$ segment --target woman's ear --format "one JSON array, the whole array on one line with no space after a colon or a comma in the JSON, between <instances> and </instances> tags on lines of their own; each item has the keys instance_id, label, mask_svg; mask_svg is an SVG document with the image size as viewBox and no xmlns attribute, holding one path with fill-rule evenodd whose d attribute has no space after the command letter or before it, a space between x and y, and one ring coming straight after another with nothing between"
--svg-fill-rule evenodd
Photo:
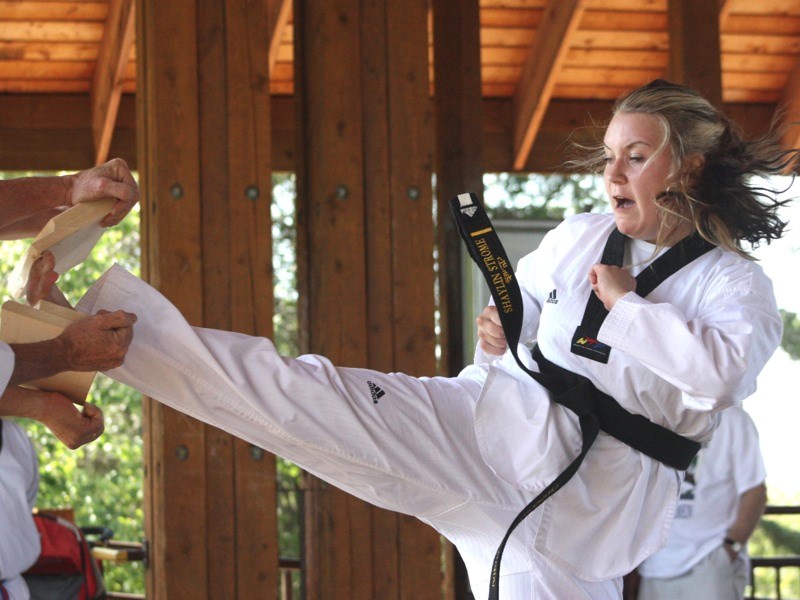
<instances>
[{"instance_id":1,"label":"woman's ear","mask_svg":"<svg viewBox=\"0 0 800 600\"><path fill-rule=\"evenodd\" d=\"M705 157L700 154L693 154L687 157L687 162L689 166L689 170L691 174L695 176L700 174L705 164Z\"/></svg>"}]
</instances>

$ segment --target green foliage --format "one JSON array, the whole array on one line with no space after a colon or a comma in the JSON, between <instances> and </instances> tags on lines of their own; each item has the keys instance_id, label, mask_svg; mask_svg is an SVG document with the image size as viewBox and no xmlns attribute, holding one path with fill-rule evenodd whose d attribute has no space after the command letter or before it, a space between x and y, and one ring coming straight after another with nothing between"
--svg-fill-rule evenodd
<instances>
[{"instance_id":1,"label":"green foliage","mask_svg":"<svg viewBox=\"0 0 800 600\"><path fill-rule=\"evenodd\" d=\"M274 300L275 306L273 320L273 340L279 352L284 355L295 356L299 351L298 342L299 338L298 305L298 290L296 266L296 245L297 241L295 203L295 175L290 173L275 173L272 180L273 186L273 200L271 209L273 246Z\"/></svg>"},{"instance_id":2,"label":"green foliage","mask_svg":"<svg viewBox=\"0 0 800 600\"><path fill-rule=\"evenodd\" d=\"M40 462L40 487L37 505L42 508L73 508L78 525L110 527L115 539L137 541L143 539L143 470L141 422L141 398L139 393L98 374L88 400L103 408L106 430L97 441L74 451L67 449L41 423L25 420L21 421L37 448ZM137 275L139 270L139 214L135 210L120 225L106 231L88 260L59 279L59 286L71 302L76 303L96 278L116 261ZM144 592L143 567L139 564L110 566L106 570L105 580L108 588L117 591L140 593ZM0 293L8 299L5 280L27 246L25 242L3 242L0 246Z\"/></svg>"},{"instance_id":3,"label":"green foliage","mask_svg":"<svg viewBox=\"0 0 800 600\"><path fill-rule=\"evenodd\" d=\"M791 312L781 309L780 311L783 322L784 329L783 336L781 343L781 347L786 351L793 360L800 359L800 319L796 313Z\"/></svg>"},{"instance_id":4,"label":"green foliage","mask_svg":"<svg viewBox=\"0 0 800 600\"><path fill-rule=\"evenodd\" d=\"M751 550L762 556L777 556L800 555L800 524L795 516L788 521L789 517L768 516L761 519L759 526L758 536L754 535L750 545Z\"/></svg>"},{"instance_id":5,"label":"green foliage","mask_svg":"<svg viewBox=\"0 0 800 600\"><path fill-rule=\"evenodd\" d=\"M602 210L608 207L602 183L597 177L582 175L493 173L484 175L484 196L487 213L490 217L500 219L539 219L560 220L569 214Z\"/></svg>"},{"instance_id":6,"label":"green foliage","mask_svg":"<svg viewBox=\"0 0 800 600\"><path fill-rule=\"evenodd\" d=\"M274 292L273 341L281 355L296 356L299 352L298 289L296 265L296 245L297 235L295 206L296 202L295 175L290 173L273 173L273 200L271 209L272 223ZM276 462L277 476L277 506L279 554L284 558L301 558L301 545L302 493L299 486L301 469L291 462L278 457ZM292 578L292 597L301 597L300 590L301 584L299 575L295 573Z\"/></svg>"},{"instance_id":7,"label":"green foliage","mask_svg":"<svg viewBox=\"0 0 800 600\"><path fill-rule=\"evenodd\" d=\"M749 551L751 556L766 557L784 557L800 555L800 518L796 515L770 515L762 518L758 527L749 541ZM800 598L800 574L796 568L786 568L781 570L780 597L785 598ZM757 569L755 573L755 592L759 598L773 598L773 591L778 586L773 569Z\"/></svg>"}]
</instances>

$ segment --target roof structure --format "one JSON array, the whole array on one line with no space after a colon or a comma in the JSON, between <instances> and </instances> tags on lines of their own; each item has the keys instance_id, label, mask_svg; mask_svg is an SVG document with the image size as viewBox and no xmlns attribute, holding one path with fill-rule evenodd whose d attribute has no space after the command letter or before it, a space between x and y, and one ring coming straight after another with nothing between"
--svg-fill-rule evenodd
<instances>
[{"instance_id":1,"label":"roof structure","mask_svg":"<svg viewBox=\"0 0 800 600\"><path fill-rule=\"evenodd\" d=\"M670 27L667 0L480 0L482 96L513 100L514 141L513 166L521 169L552 100L611 100L632 87L668 73ZM0 94L91 93L94 137L98 158L107 154L119 94L136 93L136 54L134 46L134 0L0 0ZM718 9L723 103L785 105L788 117L796 114L800 48L800 0L721 0ZM294 91L292 1L268 0L274 17L270 54L271 69L270 88L273 96L291 96Z\"/></svg>"}]
</instances>

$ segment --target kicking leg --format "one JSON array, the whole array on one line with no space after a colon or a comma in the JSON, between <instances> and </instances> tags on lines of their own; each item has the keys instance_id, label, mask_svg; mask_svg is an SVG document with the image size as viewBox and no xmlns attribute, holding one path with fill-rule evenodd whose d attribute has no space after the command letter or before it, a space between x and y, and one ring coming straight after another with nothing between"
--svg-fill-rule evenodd
<instances>
[{"instance_id":1,"label":"kicking leg","mask_svg":"<svg viewBox=\"0 0 800 600\"><path fill-rule=\"evenodd\" d=\"M190 327L174 306L154 289L117 266L104 275L78 306L87 311L122 308L138 315L134 339L124 365L108 375L168 405L280 455L341 488L379 506L415 515L434 515L478 496L481 501L502 496L495 477L481 459L474 434L474 406L481 389L481 382L466 378L415 378L400 373L388 374L362 369L339 368L323 357L311 355L291 359L280 356L268 339L221 331Z\"/></svg>"}]
</instances>

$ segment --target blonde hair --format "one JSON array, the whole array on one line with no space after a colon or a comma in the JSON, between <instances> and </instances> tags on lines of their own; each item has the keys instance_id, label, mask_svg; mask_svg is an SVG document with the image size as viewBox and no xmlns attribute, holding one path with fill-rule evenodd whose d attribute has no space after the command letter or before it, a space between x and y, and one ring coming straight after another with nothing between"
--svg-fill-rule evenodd
<instances>
[{"instance_id":1,"label":"blonde hair","mask_svg":"<svg viewBox=\"0 0 800 600\"><path fill-rule=\"evenodd\" d=\"M616 101L612 114L639 113L652 115L659 121L664 132L664 146L669 146L672 157L672 168L667 180L667 189L654 200L661 211L659 245L682 222L687 222L704 238L713 244L749 257L744 242L754 246L780 238L786 225L777 215L777 209L788 201L777 201L778 191L759 186L752 181L753 177L781 174L797 155L797 150L781 150L777 135L771 132L754 141L745 141L735 125L695 90L659 79L636 89ZM578 164L599 173L604 163L605 152L601 146L592 149L590 154Z\"/></svg>"}]
</instances>

